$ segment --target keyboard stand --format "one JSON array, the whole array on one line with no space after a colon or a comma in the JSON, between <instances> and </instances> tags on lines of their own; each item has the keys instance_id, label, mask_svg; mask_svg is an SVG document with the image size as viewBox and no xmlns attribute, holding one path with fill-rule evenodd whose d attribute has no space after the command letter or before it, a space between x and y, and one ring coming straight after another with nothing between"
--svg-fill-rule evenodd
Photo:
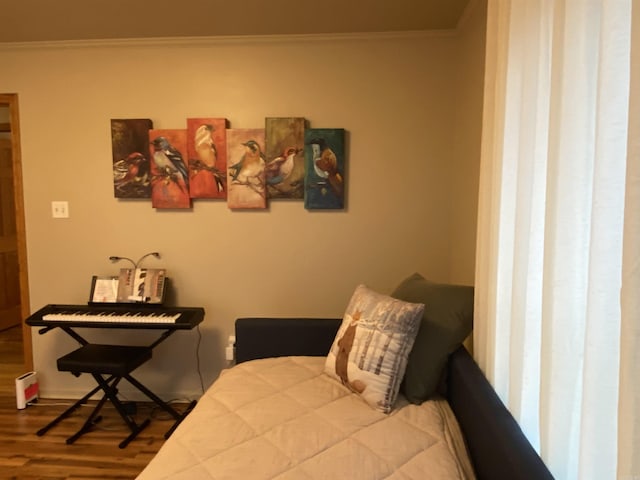
<instances>
[{"instance_id":1,"label":"keyboard stand","mask_svg":"<svg viewBox=\"0 0 640 480\"><path fill-rule=\"evenodd\" d=\"M87 344L57 360L57 366L60 371L67 371L77 376L83 373L90 373L104 393L92 412L78 432L67 439L66 443L70 444L74 442L81 436L91 430L96 423L100 421L99 413L107 400L111 402L131 431L130 435L118 445L123 449L150 423L148 418L139 426L126 411L123 404L117 396L117 386L124 377L152 358L150 347L113 345ZM109 375L109 379L102 376Z\"/></svg>"},{"instance_id":2,"label":"keyboard stand","mask_svg":"<svg viewBox=\"0 0 640 480\"><path fill-rule=\"evenodd\" d=\"M82 372L91 374L98 385L43 428L39 429L36 435L41 436L70 415L80 406L87 403L90 398L102 390L103 395L79 431L66 440L66 444L71 444L94 427L102 418L99 414L107 400L112 403L131 431L130 435L119 444L119 448L124 448L151 422L148 418L139 425L128 414L123 404L117 396L118 392L117 387L122 379L126 380L172 417L175 421L168 431L163 435L166 440L195 406L197 402L193 400L181 414L169 404L164 401L131 375L133 371L151 358L153 349L176 331L172 329L165 330L154 342L147 346L102 345L90 343L72 328L66 325L43 327L38 333L43 334L54 328L59 328L80 343L80 348L58 359L57 364L59 371L68 371L78 377ZM145 328L142 324L139 328Z\"/></svg>"},{"instance_id":3,"label":"keyboard stand","mask_svg":"<svg viewBox=\"0 0 640 480\"><path fill-rule=\"evenodd\" d=\"M61 414L48 424L42 428L37 431L37 436L43 436L46 432L66 418L70 415L79 407L87 403L90 398L94 395L101 389L100 384L92 390L83 397L77 401ZM107 381L111 381L113 377L109 377Z\"/></svg>"}]
</instances>

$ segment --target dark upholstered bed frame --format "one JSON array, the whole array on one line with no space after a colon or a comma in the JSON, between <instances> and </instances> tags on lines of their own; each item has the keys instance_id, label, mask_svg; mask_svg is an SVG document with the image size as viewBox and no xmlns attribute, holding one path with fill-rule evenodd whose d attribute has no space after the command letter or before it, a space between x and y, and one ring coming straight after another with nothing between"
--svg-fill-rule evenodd
<instances>
[{"instance_id":1,"label":"dark upholstered bed frame","mask_svg":"<svg viewBox=\"0 0 640 480\"><path fill-rule=\"evenodd\" d=\"M541 480L553 478L539 456L527 440L515 420L500 400L466 349L462 347L450 355L448 364L446 397L457 418L466 441L478 480ZM238 363L254 359L285 356L326 356L332 344L342 319L296 318L242 318L235 321L236 342L236 359Z\"/></svg>"}]
</instances>

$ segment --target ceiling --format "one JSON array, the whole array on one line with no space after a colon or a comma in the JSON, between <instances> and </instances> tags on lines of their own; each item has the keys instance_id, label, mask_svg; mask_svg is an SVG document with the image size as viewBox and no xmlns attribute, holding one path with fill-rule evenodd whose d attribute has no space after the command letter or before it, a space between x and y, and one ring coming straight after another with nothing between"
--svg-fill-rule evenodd
<instances>
[{"instance_id":1,"label":"ceiling","mask_svg":"<svg viewBox=\"0 0 640 480\"><path fill-rule=\"evenodd\" d=\"M113 39L133 39L171 37L361 33L373 32L396 32L455 28L471 0L324 0L320 1L299 0L55 0L1 0L0 5L0 43Z\"/></svg>"}]
</instances>

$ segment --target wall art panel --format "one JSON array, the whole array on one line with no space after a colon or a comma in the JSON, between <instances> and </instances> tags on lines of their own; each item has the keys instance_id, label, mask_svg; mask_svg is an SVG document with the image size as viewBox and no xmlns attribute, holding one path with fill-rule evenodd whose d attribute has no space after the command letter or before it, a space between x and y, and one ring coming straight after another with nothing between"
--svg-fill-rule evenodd
<instances>
[{"instance_id":1,"label":"wall art panel","mask_svg":"<svg viewBox=\"0 0 640 480\"><path fill-rule=\"evenodd\" d=\"M112 156L114 193L115 198L147 198L151 197L149 149L149 130L153 128L153 122L149 119L111 119Z\"/></svg>"},{"instance_id":2,"label":"wall art panel","mask_svg":"<svg viewBox=\"0 0 640 480\"><path fill-rule=\"evenodd\" d=\"M306 129L305 134L305 192L304 203L306 209L344 209L344 181L345 159L345 130L340 128L333 129Z\"/></svg>"},{"instance_id":3,"label":"wall art panel","mask_svg":"<svg viewBox=\"0 0 640 480\"><path fill-rule=\"evenodd\" d=\"M284 118L266 117L265 122L265 137L266 159L265 174L267 185L267 193L269 198L285 198L302 199L304 195L304 158L303 153L304 141L305 119L297 117Z\"/></svg>"},{"instance_id":4,"label":"wall art panel","mask_svg":"<svg viewBox=\"0 0 640 480\"><path fill-rule=\"evenodd\" d=\"M265 174L265 157L264 153L265 129L227 129L227 151L228 155L227 162L228 166L227 181L228 189L227 204L230 209L263 209L267 208L266 197Z\"/></svg>"}]
</instances>

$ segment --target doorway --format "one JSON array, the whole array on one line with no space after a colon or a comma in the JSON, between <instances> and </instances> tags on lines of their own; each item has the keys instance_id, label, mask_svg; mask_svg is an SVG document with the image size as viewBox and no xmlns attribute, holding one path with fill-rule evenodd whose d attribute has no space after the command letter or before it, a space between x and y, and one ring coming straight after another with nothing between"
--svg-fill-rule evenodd
<instances>
[{"instance_id":1,"label":"doorway","mask_svg":"<svg viewBox=\"0 0 640 480\"><path fill-rule=\"evenodd\" d=\"M23 322L30 313L28 287L26 241L24 210L18 100L17 94L0 94L0 266L0 332L13 332L7 336L13 344L5 344L3 348L21 349L25 371L33 368L31 329ZM18 341L23 345L15 345Z\"/></svg>"}]
</instances>

